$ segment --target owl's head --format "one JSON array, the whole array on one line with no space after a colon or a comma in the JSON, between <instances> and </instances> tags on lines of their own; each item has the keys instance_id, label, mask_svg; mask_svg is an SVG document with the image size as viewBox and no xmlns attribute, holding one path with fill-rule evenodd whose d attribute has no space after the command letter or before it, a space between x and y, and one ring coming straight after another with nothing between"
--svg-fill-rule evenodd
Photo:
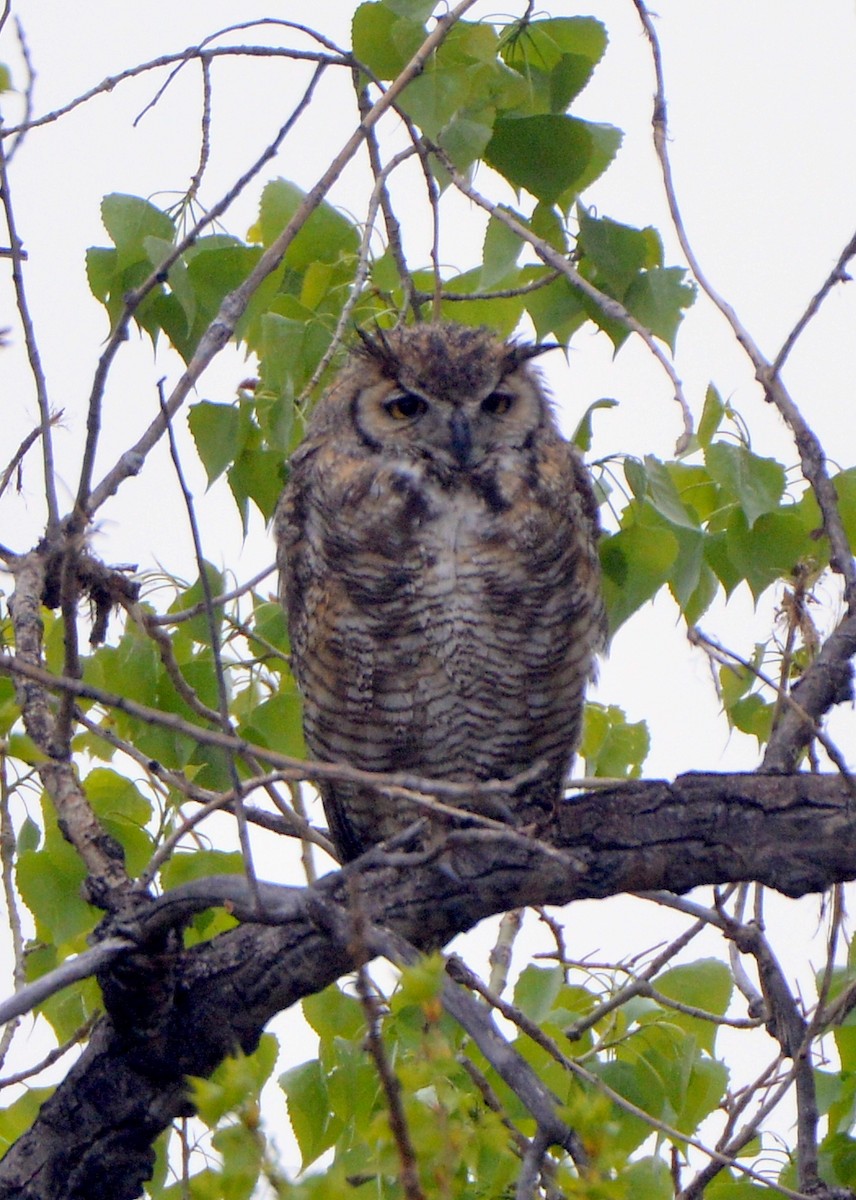
<instances>
[{"instance_id":1,"label":"owl's head","mask_svg":"<svg viewBox=\"0 0 856 1200\"><path fill-rule=\"evenodd\" d=\"M529 360L552 346L520 344L501 340L487 329L448 323L419 325L361 335L362 341L343 377L338 400L348 399L353 427L358 437L371 449L398 452L407 456L440 459L449 467L465 470L478 466L490 453L512 448L526 449L538 429L556 429L539 376Z\"/></svg>"}]
</instances>

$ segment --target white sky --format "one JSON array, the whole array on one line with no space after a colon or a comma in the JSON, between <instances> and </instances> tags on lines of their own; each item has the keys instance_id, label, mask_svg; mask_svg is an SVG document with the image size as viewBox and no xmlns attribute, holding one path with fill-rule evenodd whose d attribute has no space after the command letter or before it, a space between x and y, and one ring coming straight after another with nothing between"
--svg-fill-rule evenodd
<instances>
[{"instance_id":1,"label":"white sky","mask_svg":"<svg viewBox=\"0 0 856 1200\"><path fill-rule=\"evenodd\" d=\"M773 355L856 227L856 4L849 0L659 0L655 6L665 65L674 176L690 239L708 275L767 353ZM12 168L13 201L29 257L26 280L53 406L66 412L57 441L62 506L73 496L92 373L107 330L104 312L89 293L82 263L86 246L108 243L98 215L103 194L124 191L163 201L182 192L196 167L200 102L199 70L190 66L135 129L131 124L164 78L162 73L131 80L53 125L31 133ZM193 44L217 28L262 14L316 23L329 36L347 45L351 2L235 4L227 0L150 0L144 5L118 5L112 0L20 0L15 5L37 70L35 112L40 115L129 65ZM602 672L598 697L648 721L654 737L648 775L672 775L684 769L752 769L758 760L754 741L724 729L703 657L687 648L674 606L667 599L641 613L619 634ZM654 224L664 233L669 264L682 261L667 219L649 134L653 80L648 49L631 0L556 1L543 6L553 15L591 14L604 20L611 38L606 57L573 112L623 127L626 139L617 161L585 198L603 214L636 225ZM576 337L569 369L554 354L545 362L567 428L599 396L617 397L621 407L598 416L594 458L619 450L670 456L681 427L668 382L644 348L630 343L613 362L607 337L586 331ZM253 61L215 66L212 161L201 195L212 204L266 145L309 77L303 67ZM845 466L856 461L852 353L856 323L856 289L837 288L791 357L784 378L832 457ZM92 545L109 562L159 563L188 578L194 575L183 508L163 447L137 481L129 481L100 515ZM776 415L766 408L751 371L720 318L700 300L678 336L678 369L697 418L709 380L740 410L752 430L755 450L792 464L797 456ZM243 235L254 218L261 183L278 174L311 186L355 124L349 82L330 73L318 93L319 108L224 220L228 230ZM131 338L112 377L105 408L105 437L96 478L134 441L156 410L156 379L180 375L175 359L153 360L148 342ZM247 578L273 558L268 536L256 520L245 547L228 498L203 502L204 475L185 461L204 522L206 556ZM0 259L0 326L13 325L13 347L0 358L0 403L4 425L0 468L37 418L4 260ZM651 943L660 937L662 917L613 905L580 906L577 919L601 954L622 953L641 938L635 922L652 920ZM0 541L22 551L37 540L44 517L35 457L27 463L23 493L0 501ZM756 619L747 593L703 626L745 654L769 627L770 603ZM483 219L458 200L442 242L445 261L466 268L477 258ZM215 365L200 385L199 396L226 401L247 370L233 359ZM367 177L357 168L347 171L331 199L358 216L364 210ZM413 262L428 262L428 227L423 213L406 232ZM817 903L786 906L790 930L813 931ZM853 712L844 710L832 722L846 756L853 760ZM22 79L13 31L7 25L0 56ZM17 120L18 104L4 97L5 121ZM226 41L261 41L264 33L249 31ZM476 183L490 191L490 173L481 172ZM502 14L523 11L519 3L502 7Z\"/></svg>"}]
</instances>

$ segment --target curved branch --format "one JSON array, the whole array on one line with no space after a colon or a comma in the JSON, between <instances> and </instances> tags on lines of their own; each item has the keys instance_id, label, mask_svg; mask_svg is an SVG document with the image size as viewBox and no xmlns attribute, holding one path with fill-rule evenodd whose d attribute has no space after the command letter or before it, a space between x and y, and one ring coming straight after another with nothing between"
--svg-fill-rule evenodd
<instances>
[{"instance_id":1,"label":"curved branch","mask_svg":"<svg viewBox=\"0 0 856 1200\"><path fill-rule=\"evenodd\" d=\"M765 357L732 307L716 290L707 278L692 248L685 230L672 177L668 146L667 112L661 54L658 37L644 0L633 0L650 45L656 80L656 91L652 121L654 146L660 162L666 196L673 224L683 252L699 285L727 322L752 365L768 401L774 405L791 431L799 453L803 474L810 484L823 516L824 530L831 545L831 567L844 578L845 596L850 613L856 611L856 564L838 507L837 495L826 469L826 459L820 442L785 387L779 375L779 368L800 330L795 330L773 365ZM851 241L843 252L829 286L843 276L843 265L856 250ZM823 289L816 298L818 305L825 293Z\"/></svg>"}]
</instances>

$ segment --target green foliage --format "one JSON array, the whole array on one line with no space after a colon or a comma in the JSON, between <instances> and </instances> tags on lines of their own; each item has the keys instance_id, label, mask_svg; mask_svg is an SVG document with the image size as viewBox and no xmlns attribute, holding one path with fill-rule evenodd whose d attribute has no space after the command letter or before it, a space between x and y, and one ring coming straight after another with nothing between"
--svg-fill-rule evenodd
<instances>
[{"instance_id":1,"label":"green foliage","mask_svg":"<svg viewBox=\"0 0 856 1200\"><path fill-rule=\"evenodd\" d=\"M209 488L225 480L246 534L252 507L269 522L309 408L342 358L337 335L374 322L386 327L440 289L440 315L512 335L528 319L538 336L567 346L589 321L620 350L630 332L569 278L546 267L526 238L543 239L589 284L618 302L671 352L696 291L684 268L666 262L661 235L589 209L583 195L619 154L623 134L610 122L583 119L570 110L607 50L607 31L595 18L576 16L521 20L504 29L487 22L458 22L397 101L425 147L443 151L424 160L442 200L455 169L470 180L481 163L495 170L516 194L487 220L478 263L436 278L428 249L402 276L388 223L386 249L367 238L360 219L324 200L317 205L290 179L270 179L260 188L257 217L244 235L219 230L183 241L183 214L134 195L108 194L100 212L109 244L88 249L86 277L117 338L127 317L156 345L191 363L221 309L287 230L293 234L274 269L252 294L236 326L234 341L249 357L248 377L233 392L190 404L187 424ZM250 758L200 744L193 732L212 729L220 702L215 641L233 728L247 742L298 758L304 756L299 697L288 664L288 636L280 605L265 594L206 607L202 578L172 587L154 638L152 592L109 642L82 657L83 682L182 721L182 730L80 698L94 729L75 737L85 799L135 877L146 872L161 891L202 877L245 870L241 856L186 831L190 790L196 803L254 773ZM584 1178L555 1151L556 1190L577 1198L663 1200L674 1192L670 1160L726 1097L730 1074L717 1046L718 1023L732 1000L732 974L723 962L705 959L671 966L621 1004L611 1004L628 972L529 964L516 978L512 1002L543 1037L505 1029L516 1050L552 1092L593 1158ZM745 585L755 600L820 578L830 561L818 506L809 491L789 488L786 466L753 450L744 424L711 383L687 451L670 461L649 455L594 464L606 531L600 547L611 634L650 601L666 595L688 628ZM519 1171L514 1130L533 1135L532 1114L442 1010L443 962L430 956L402 975L381 1005L383 1053L402 1086L402 1104L426 1196L510 1196ZM366 1051L367 1012L347 988L336 986L303 1001L303 1015L318 1041L317 1054L279 1074L278 1082L305 1176L278 1189L295 1198L346 1195L359 1180L376 1196L399 1197L400 1160L377 1067ZM185 1185L168 1183L165 1145L150 1195L245 1198L277 1174L259 1115L261 1090L273 1075L278 1044L266 1035L253 1055L226 1060L211 1079L193 1081L193 1098L207 1131L210 1162ZM61 831L51 805L30 800L17 832L15 883L33 924L25 971L35 980L84 947L101 914L83 899L84 867ZM424 40L433 0L377 0L355 8L352 44L368 88L397 77ZM820 1164L828 1183L845 1189L856 1183L856 1018L850 1011L833 1030L840 1069L816 1071L819 1105L827 1123ZM587 775L624 781L641 777L650 742L648 727L615 705L586 706L581 751ZM777 675L783 655L773 641L740 650L750 666L723 666L717 682L729 727L767 742L776 709L757 672ZM24 731L12 682L0 677L0 751L28 787L43 756ZM60 1041L71 1038L99 1008L99 990L92 980L66 989L39 1007ZM42 1093L32 1089L0 1113L0 1150L30 1123ZM235 924L225 908L198 914L185 931L186 946L212 938ZM582 415L572 441L587 454L596 446L595 428L619 402L600 398ZM45 614L44 663L58 674L67 666L62 619ZM855 467L833 477L845 531L856 541ZM761 1190L734 1172L723 1171L705 1191L712 1200L737 1200ZM213 596L229 592L234 582L210 564L201 565ZM785 664L792 679L810 659L809 636ZM132 778L114 748L116 739L138 752ZM853 963L833 979L832 995L852 983ZM12 84L0 65L0 92Z\"/></svg>"},{"instance_id":2,"label":"green foliage","mask_svg":"<svg viewBox=\"0 0 856 1200\"><path fill-rule=\"evenodd\" d=\"M225 1060L209 1079L190 1079L190 1091L199 1118L209 1129L212 1154L208 1155L209 1166L192 1176L186 1191L183 1181L166 1187L161 1184L150 1189L150 1194L158 1200L182 1200L187 1195L197 1200L250 1200L269 1157L267 1141L259 1122L261 1090L272 1074L278 1051L278 1043L272 1035L263 1035L257 1049L250 1055L240 1055Z\"/></svg>"},{"instance_id":3,"label":"green foliage","mask_svg":"<svg viewBox=\"0 0 856 1200\"><path fill-rule=\"evenodd\" d=\"M625 714L617 705L604 706L590 701L585 705L582 738L579 752L585 761L585 775L612 778L639 778L650 746L649 732L644 721L634 723L628 722Z\"/></svg>"},{"instance_id":4,"label":"green foliage","mask_svg":"<svg viewBox=\"0 0 856 1200\"><path fill-rule=\"evenodd\" d=\"M807 566L815 573L825 563L828 550L816 540L817 509L807 492L796 502L785 494L785 472L780 463L753 454L746 446L719 438L678 460L663 462L648 454L643 460L624 460L624 475L631 497L619 517L617 532L604 538L601 547L605 595L613 632L666 584L688 624L693 625L705 613L721 586L728 597L740 583L747 583L756 601L771 586L788 582ZM712 435L721 415L710 392L704 415L706 439ZM838 476L834 482L845 490L850 480Z\"/></svg>"},{"instance_id":5,"label":"green foliage","mask_svg":"<svg viewBox=\"0 0 856 1200\"><path fill-rule=\"evenodd\" d=\"M654 981L654 998L630 1000L617 1009L603 1003L621 983L620 977L528 965L515 984L513 1003L557 1047L566 1064L523 1034L511 1035L514 1048L535 1069L543 1085L555 1093L593 1160L584 1185L561 1156L553 1164L573 1196L672 1196L668 1146L683 1150L682 1132L690 1133L719 1105L728 1083L728 1068L714 1056L716 1020L726 1012L731 994L731 973L723 963L704 959L664 970ZM531 1132L531 1117L495 1071L442 1012L435 999L444 973L436 957L404 972L388 1000L382 1031L384 1051L400 1082L410 1136L418 1147L419 1174L428 1195L444 1180L453 1194L495 1196L515 1181L514 1158L509 1154L508 1133L462 1066L469 1060L521 1130ZM335 986L303 1003L305 1014L319 1036L319 1056L288 1070L280 1078L305 1171L330 1150L334 1154L320 1176L334 1190L344 1177L373 1180L381 1195L395 1196L398 1165L378 1076L365 1054L365 1017L358 1001ZM676 1129L649 1157L634 1154L651 1131L643 1116L625 1110L600 1089L598 1080L637 1107ZM569 1040L574 1023L597 1016L592 1029ZM294 1186L298 1195L314 1196L317 1176ZM574 1074L574 1060L581 1064L583 1075Z\"/></svg>"}]
</instances>

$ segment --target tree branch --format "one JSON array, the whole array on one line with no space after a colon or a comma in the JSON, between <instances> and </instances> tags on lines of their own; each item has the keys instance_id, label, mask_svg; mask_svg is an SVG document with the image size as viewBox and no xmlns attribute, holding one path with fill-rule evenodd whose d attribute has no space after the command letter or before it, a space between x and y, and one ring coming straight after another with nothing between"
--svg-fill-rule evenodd
<instances>
[{"instance_id":1,"label":"tree branch","mask_svg":"<svg viewBox=\"0 0 856 1200\"><path fill-rule=\"evenodd\" d=\"M129 1200L151 1167L150 1142L175 1116L188 1111L184 1074L207 1075L222 1058L239 1047L251 1051L269 1018L304 996L323 988L355 965L348 950L317 923L317 912L333 906L347 913L356 903L370 925L381 925L422 949L439 945L490 914L529 904L555 904L631 891L666 889L679 892L706 883L756 879L794 897L856 876L856 817L845 782L836 776L698 775L667 782L636 782L568 800L561 809L554 848L508 831L458 830L449 834L442 855L388 855L376 848L343 871L331 873L310 889L260 887L268 926L247 923L170 961L169 999L163 1021L140 1032L105 1017L83 1055L30 1130L0 1162L0 1198L75 1200L102 1193ZM151 937L187 915L191 890L177 889L152 904L137 923L134 939ZM228 899L235 912L253 919L247 882L236 875L206 882L209 903ZM129 936L127 923L106 936ZM206 903L199 890L193 904Z\"/></svg>"}]
</instances>

